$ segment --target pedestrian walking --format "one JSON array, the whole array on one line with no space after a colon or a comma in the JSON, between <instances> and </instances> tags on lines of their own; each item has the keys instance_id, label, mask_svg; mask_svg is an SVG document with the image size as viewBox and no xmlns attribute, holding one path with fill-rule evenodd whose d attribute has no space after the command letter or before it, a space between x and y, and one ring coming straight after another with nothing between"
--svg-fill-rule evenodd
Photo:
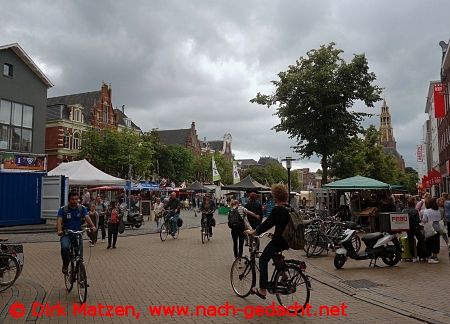
<instances>
[{"instance_id":1,"label":"pedestrian walking","mask_svg":"<svg viewBox=\"0 0 450 324\"><path fill-rule=\"evenodd\" d=\"M243 248L245 237L244 231L252 229L247 217L248 214L253 216L253 217L257 218L258 216L252 212L241 206L238 200L231 200L231 207L229 212L228 221L228 225L231 230L231 234L233 242L233 251L235 259L242 256L243 252ZM236 221L232 221L231 219L236 219Z\"/></svg>"},{"instance_id":2,"label":"pedestrian walking","mask_svg":"<svg viewBox=\"0 0 450 324\"><path fill-rule=\"evenodd\" d=\"M439 232L442 237L444 240L447 246L449 245L449 241L447 233L446 223L445 210L444 205L448 198L448 194L445 192L443 192L438 200L438 204L440 213L441 214L441 218L439 226L440 231Z\"/></svg>"},{"instance_id":3,"label":"pedestrian walking","mask_svg":"<svg viewBox=\"0 0 450 324\"><path fill-rule=\"evenodd\" d=\"M90 207L89 212L88 214L91 220L94 225L94 227L97 227L98 223L99 216L96 210L96 206L95 204L91 204ZM95 246L95 245L97 241L97 230L95 231L88 232L88 235L90 239L90 243L89 246L91 247Z\"/></svg>"},{"instance_id":4,"label":"pedestrian walking","mask_svg":"<svg viewBox=\"0 0 450 324\"><path fill-rule=\"evenodd\" d=\"M423 215L422 222L425 224L431 221L433 229L436 233L430 237L426 238L426 243L428 251L428 263L439 263L438 256L440 249L440 244L439 221L441 220L441 216L437 202L437 198L433 198L426 201L426 208Z\"/></svg>"},{"instance_id":5,"label":"pedestrian walking","mask_svg":"<svg viewBox=\"0 0 450 324\"><path fill-rule=\"evenodd\" d=\"M261 204L257 199L257 193L253 192L249 194L249 198L247 203L245 206L246 209L259 216L257 218L253 217L248 218L250 224L252 228L255 228L260 225L263 217L262 205Z\"/></svg>"},{"instance_id":6,"label":"pedestrian walking","mask_svg":"<svg viewBox=\"0 0 450 324\"><path fill-rule=\"evenodd\" d=\"M96 211L98 215L98 229L95 234L96 236L96 240L97 240L98 233L100 229L101 232L101 242L104 242L106 238L105 219L107 210L106 205L99 195L96 198Z\"/></svg>"},{"instance_id":7,"label":"pedestrian walking","mask_svg":"<svg viewBox=\"0 0 450 324\"><path fill-rule=\"evenodd\" d=\"M115 249L118 235L119 221L119 211L117 207L115 202L111 202L111 208L108 219L108 244L107 249L111 249L111 242L112 244L112 248Z\"/></svg>"},{"instance_id":8,"label":"pedestrian walking","mask_svg":"<svg viewBox=\"0 0 450 324\"><path fill-rule=\"evenodd\" d=\"M413 258L411 261L416 262L421 259L425 259L427 256L427 250L425 244L425 239L421 230L419 213L415 207L416 205L416 201L415 197L410 197L408 200L408 207L401 212L408 213L409 219L409 231L407 231L408 241L408 245L410 254ZM417 240L417 245L415 249L415 237Z\"/></svg>"},{"instance_id":9,"label":"pedestrian walking","mask_svg":"<svg viewBox=\"0 0 450 324\"><path fill-rule=\"evenodd\" d=\"M160 198L158 197L155 202L154 207L154 218L157 228L159 228L161 216L162 218L164 211L164 203L162 203Z\"/></svg>"}]
</instances>

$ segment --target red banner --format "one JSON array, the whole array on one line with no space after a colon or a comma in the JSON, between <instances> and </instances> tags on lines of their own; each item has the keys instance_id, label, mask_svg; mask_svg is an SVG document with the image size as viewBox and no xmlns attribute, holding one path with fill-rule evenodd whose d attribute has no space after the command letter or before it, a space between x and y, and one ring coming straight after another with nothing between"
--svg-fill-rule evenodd
<instances>
[{"instance_id":1,"label":"red banner","mask_svg":"<svg viewBox=\"0 0 450 324\"><path fill-rule=\"evenodd\" d=\"M434 101L435 117L437 118L441 118L445 117L445 104L444 89L444 85L440 83L434 85Z\"/></svg>"}]
</instances>

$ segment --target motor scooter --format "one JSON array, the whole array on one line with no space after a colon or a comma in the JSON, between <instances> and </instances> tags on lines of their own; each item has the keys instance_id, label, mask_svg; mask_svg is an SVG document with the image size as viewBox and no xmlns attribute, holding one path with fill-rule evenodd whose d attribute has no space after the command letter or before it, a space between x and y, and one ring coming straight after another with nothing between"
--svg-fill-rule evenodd
<instances>
[{"instance_id":1,"label":"motor scooter","mask_svg":"<svg viewBox=\"0 0 450 324\"><path fill-rule=\"evenodd\" d=\"M384 263L389 266L395 266L401 259L401 254L402 252L400 243L396 235L392 234L377 232L363 235L361 239L366 245L365 251L361 252L356 252L353 246L352 241L353 237L357 235L357 231L352 229L346 229L343 238L339 243L342 247L338 249L337 248L334 260L334 265L337 269L341 269L344 265L348 258L356 260L371 260L369 266L377 267L376 262L378 258L381 258Z\"/></svg>"},{"instance_id":2,"label":"motor scooter","mask_svg":"<svg viewBox=\"0 0 450 324\"><path fill-rule=\"evenodd\" d=\"M134 227L139 228L142 226L143 222L143 217L139 211L138 207L136 206L132 206L131 209L127 210L126 208L126 204L122 204L121 207L121 216L123 220L125 227L129 227L133 228Z\"/></svg>"}]
</instances>

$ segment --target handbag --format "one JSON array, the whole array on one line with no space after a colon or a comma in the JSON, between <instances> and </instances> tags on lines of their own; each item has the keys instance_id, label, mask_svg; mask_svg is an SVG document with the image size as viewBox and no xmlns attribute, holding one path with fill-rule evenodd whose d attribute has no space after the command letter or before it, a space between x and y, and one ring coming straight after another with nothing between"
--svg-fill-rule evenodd
<instances>
[{"instance_id":1,"label":"handbag","mask_svg":"<svg viewBox=\"0 0 450 324\"><path fill-rule=\"evenodd\" d=\"M439 223L439 233L442 235L447 234L447 229L444 223L444 220L440 220Z\"/></svg>"},{"instance_id":2,"label":"handbag","mask_svg":"<svg viewBox=\"0 0 450 324\"><path fill-rule=\"evenodd\" d=\"M429 221L428 222L424 224L424 231L425 237L426 239L431 237L435 235L437 233L434 228L433 226L433 222Z\"/></svg>"},{"instance_id":3,"label":"handbag","mask_svg":"<svg viewBox=\"0 0 450 324\"><path fill-rule=\"evenodd\" d=\"M120 219L118 227L118 233L123 234L125 230L125 225L123 220L121 219Z\"/></svg>"}]
</instances>

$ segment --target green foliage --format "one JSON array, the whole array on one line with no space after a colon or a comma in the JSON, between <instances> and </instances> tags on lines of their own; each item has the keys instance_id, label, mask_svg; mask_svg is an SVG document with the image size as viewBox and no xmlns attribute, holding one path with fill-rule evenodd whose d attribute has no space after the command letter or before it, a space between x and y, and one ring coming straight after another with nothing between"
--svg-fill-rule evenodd
<instances>
[{"instance_id":1,"label":"green foliage","mask_svg":"<svg viewBox=\"0 0 450 324\"><path fill-rule=\"evenodd\" d=\"M165 178L175 181L176 183L180 183L186 180L189 181L193 180L195 155L192 151L188 149L178 145L171 145L167 146L163 145L160 145L157 152L157 156L159 167L159 175Z\"/></svg>"},{"instance_id":2,"label":"green foliage","mask_svg":"<svg viewBox=\"0 0 450 324\"><path fill-rule=\"evenodd\" d=\"M364 131L364 138L355 137L347 141L347 146L335 154L330 160L330 171L331 175L340 179L346 178L358 175L369 177L390 184L399 184L404 185L409 192L416 193L416 184L418 180L417 173L413 168L406 168L404 173L400 170L396 161L393 156L384 153L383 147L378 144L379 133L373 125Z\"/></svg>"},{"instance_id":3,"label":"green foliage","mask_svg":"<svg viewBox=\"0 0 450 324\"><path fill-rule=\"evenodd\" d=\"M297 140L296 151L303 157L310 157L315 154L321 158L323 174L323 183L327 182L328 158L346 147L347 138L356 136L361 130L361 122L367 114L348 111L353 105L356 100L360 100L370 107L380 99L381 88L372 84L376 78L374 73L369 72L368 63L364 54L355 55L350 63L345 62L340 56L343 51L336 48L334 42L309 51L306 57L302 57L293 65L289 66L287 71L279 72L279 81L272 81L276 88L274 94L266 95L259 93L250 101L270 107L277 104L276 114L280 119L280 123L273 128L277 131L286 131L289 137Z\"/></svg>"},{"instance_id":4,"label":"green foliage","mask_svg":"<svg viewBox=\"0 0 450 324\"><path fill-rule=\"evenodd\" d=\"M262 184L271 186L269 185L280 183L288 184L288 180L287 169L283 167L279 162L273 161L275 162L270 162L265 166L253 166L244 172L241 177L243 178L250 174L254 179ZM296 190L299 186L298 176L297 178L291 170L291 190Z\"/></svg>"},{"instance_id":5,"label":"green foliage","mask_svg":"<svg viewBox=\"0 0 450 324\"><path fill-rule=\"evenodd\" d=\"M146 178L150 178L154 168L154 159L156 144L154 140L147 136L141 136L129 130L119 131L111 129L98 130L94 129L90 129L83 134L79 158L85 158L97 167L105 172L124 178L128 178L129 165L132 165L132 177L135 179Z\"/></svg>"}]
</instances>

